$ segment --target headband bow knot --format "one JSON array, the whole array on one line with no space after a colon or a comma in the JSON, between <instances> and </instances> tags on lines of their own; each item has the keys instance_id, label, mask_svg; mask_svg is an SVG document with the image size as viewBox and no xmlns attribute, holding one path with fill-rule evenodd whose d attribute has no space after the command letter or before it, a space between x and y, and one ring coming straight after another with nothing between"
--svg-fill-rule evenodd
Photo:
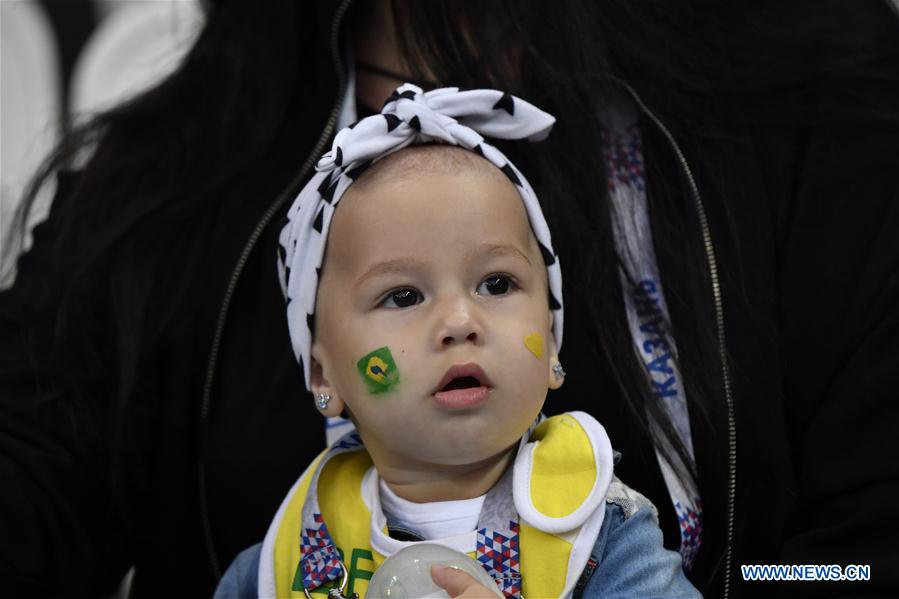
<instances>
[{"instance_id":1,"label":"headband bow knot","mask_svg":"<svg viewBox=\"0 0 899 599\"><path fill-rule=\"evenodd\" d=\"M337 133L330 150L322 155L316 166L316 173L299 193L287 213L287 221L279 236L279 279L287 301L288 324L293 351L304 372L306 387L310 389L310 357L318 279L323 259L330 222L337 204L346 190L369 164L409 145L436 142L462 147L481 155L504 173L515 186L523 201L531 227L539 244L548 275L550 308L554 315L553 333L557 348L561 348L563 317L561 298L561 270L551 244L550 233L536 196L526 179L501 151L486 142L483 138L542 140L548 135L555 121L554 117L521 99L495 90L461 90L451 87L424 92L418 87L408 83L401 86L390 96L379 114L364 118Z\"/></svg>"},{"instance_id":2,"label":"headband bow knot","mask_svg":"<svg viewBox=\"0 0 899 599\"><path fill-rule=\"evenodd\" d=\"M474 150L485 141L483 136L499 139L526 139L532 141L542 140L548 135L555 121L554 117L525 101L495 90L460 90L454 87L437 89L427 92L412 84L403 84L388 98L378 118L368 117L340 131L335 137L331 149L322 156L316 167L317 172L329 172L339 167L367 161L400 149L414 143L439 142Z\"/></svg>"}]
</instances>

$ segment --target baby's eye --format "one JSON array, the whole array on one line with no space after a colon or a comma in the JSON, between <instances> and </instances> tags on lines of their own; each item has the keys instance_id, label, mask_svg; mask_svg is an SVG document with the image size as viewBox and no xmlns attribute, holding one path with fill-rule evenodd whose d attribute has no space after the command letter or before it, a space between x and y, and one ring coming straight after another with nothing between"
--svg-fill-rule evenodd
<instances>
[{"instance_id":1,"label":"baby's eye","mask_svg":"<svg viewBox=\"0 0 899 599\"><path fill-rule=\"evenodd\" d=\"M387 308L403 308L412 306L421 302L422 298L421 294L416 290L409 288L401 288L389 292L380 305Z\"/></svg>"},{"instance_id":2,"label":"baby's eye","mask_svg":"<svg viewBox=\"0 0 899 599\"><path fill-rule=\"evenodd\" d=\"M497 274L489 276L481 282L476 291L477 295L489 295L494 296L508 294L514 287L514 283L508 275Z\"/></svg>"}]
</instances>

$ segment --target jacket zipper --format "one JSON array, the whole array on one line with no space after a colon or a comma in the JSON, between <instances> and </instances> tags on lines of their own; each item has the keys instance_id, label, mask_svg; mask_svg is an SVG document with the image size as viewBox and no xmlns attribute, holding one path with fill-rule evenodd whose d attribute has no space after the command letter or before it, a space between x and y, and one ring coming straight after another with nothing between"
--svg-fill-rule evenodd
<instances>
[{"instance_id":1,"label":"jacket zipper","mask_svg":"<svg viewBox=\"0 0 899 599\"><path fill-rule=\"evenodd\" d=\"M324 150L325 145L332 134L343 103L347 82L339 45L339 31L341 22L352 0L342 0L336 11L331 28L330 48L333 62L338 78L338 88L337 97L321 135L296 176L262 215L244 246L241 254L233 270L220 307L208 360L200 410L198 458L198 479L200 508L203 531L209 562L216 580L221 579L222 571L214 542L207 498L205 465L203 457L203 450L217 360L229 309L237 284L247 261L263 232L275 214L294 193Z\"/></svg>"},{"instance_id":2,"label":"jacket zipper","mask_svg":"<svg viewBox=\"0 0 899 599\"><path fill-rule=\"evenodd\" d=\"M672 134L660 119L648 108L634 89L626 82L617 78L612 78L626 89L643 114L647 116L664 136L670 145L676 156L689 185L700 223L703 243L712 288L719 358L725 397L728 426L728 483L725 573L723 599L728 599L730 590L735 518L736 472L736 457L737 453L735 411L726 348L726 336L722 295L718 273L716 255L705 208L693 174L683 153Z\"/></svg>"}]
</instances>

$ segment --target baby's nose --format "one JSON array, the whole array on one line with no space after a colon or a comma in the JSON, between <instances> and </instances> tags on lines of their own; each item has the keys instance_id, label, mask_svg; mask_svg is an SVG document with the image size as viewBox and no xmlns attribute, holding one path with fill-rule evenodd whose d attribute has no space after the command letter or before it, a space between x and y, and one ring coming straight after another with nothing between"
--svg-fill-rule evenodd
<instances>
[{"instance_id":1,"label":"baby's nose","mask_svg":"<svg viewBox=\"0 0 899 599\"><path fill-rule=\"evenodd\" d=\"M456 306L444 318L439 335L440 342L444 347L460 343L479 343L483 336L483 330L477 317L468 306L460 304Z\"/></svg>"},{"instance_id":2,"label":"baby's nose","mask_svg":"<svg viewBox=\"0 0 899 599\"><path fill-rule=\"evenodd\" d=\"M455 343L463 338L463 335L448 335L443 338L442 342L445 346L454 344ZM464 339L470 342L478 342L478 334L473 331L464 336Z\"/></svg>"}]
</instances>

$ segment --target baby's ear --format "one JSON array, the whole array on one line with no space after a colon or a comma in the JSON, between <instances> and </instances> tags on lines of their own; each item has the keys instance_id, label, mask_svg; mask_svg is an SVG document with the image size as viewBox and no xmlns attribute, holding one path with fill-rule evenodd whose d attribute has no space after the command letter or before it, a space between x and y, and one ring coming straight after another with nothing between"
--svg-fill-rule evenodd
<instances>
[{"instance_id":1,"label":"baby's ear","mask_svg":"<svg viewBox=\"0 0 899 599\"><path fill-rule=\"evenodd\" d=\"M327 417L333 417L340 416L344 409L344 403L336 390L330 383L321 362L316 357L317 352L315 344L313 344L310 368L310 382L315 403L317 408L321 414Z\"/></svg>"},{"instance_id":2,"label":"baby's ear","mask_svg":"<svg viewBox=\"0 0 899 599\"><path fill-rule=\"evenodd\" d=\"M555 390L560 388L564 382L565 373L561 366L555 339L552 332L554 321L552 312L549 313L549 334L547 340L547 347L549 359L548 363L549 369L548 376L549 374L548 385L549 389Z\"/></svg>"},{"instance_id":3,"label":"baby's ear","mask_svg":"<svg viewBox=\"0 0 899 599\"><path fill-rule=\"evenodd\" d=\"M553 390L559 389L564 382L565 373L561 367L561 363L558 356L558 352L556 351L554 339L550 335L549 350L548 387Z\"/></svg>"}]
</instances>

